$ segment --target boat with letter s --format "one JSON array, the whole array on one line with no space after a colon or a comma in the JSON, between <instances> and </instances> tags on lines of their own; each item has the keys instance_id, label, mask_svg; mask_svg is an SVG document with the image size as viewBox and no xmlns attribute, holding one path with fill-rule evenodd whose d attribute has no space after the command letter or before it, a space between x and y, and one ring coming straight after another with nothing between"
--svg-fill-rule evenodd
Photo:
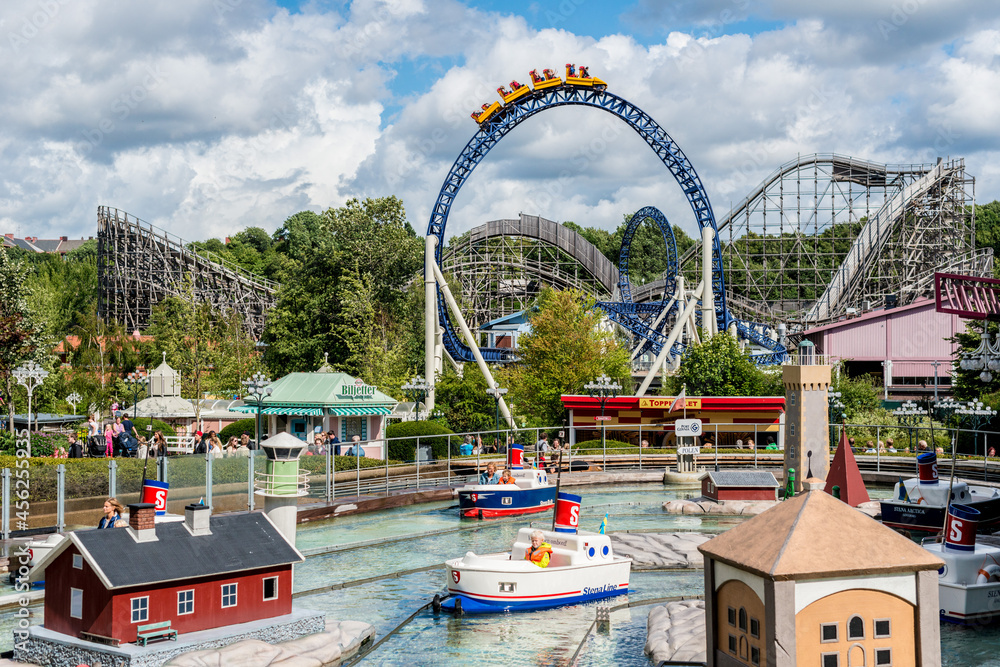
<instances>
[{"instance_id":1,"label":"boat with letter s","mask_svg":"<svg viewBox=\"0 0 1000 667\"><path fill-rule=\"evenodd\" d=\"M883 524L892 528L913 531L939 533L944 526L946 513L949 502L972 507L979 512L978 528L979 532L991 532L1000 526L1000 490L992 487L973 485L961 480L956 480L950 485L939 480L936 453L928 452L917 456L919 477L895 484L893 498L880 501Z\"/></svg>"},{"instance_id":2,"label":"boat with letter s","mask_svg":"<svg viewBox=\"0 0 1000 667\"><path fill-rule=\"evenodd\" d=\"M627 594L632 560L615 554L609 536L602 533L578 531L580 496L560 492L557 501L555 529L551 531L539 531L544 544L551 548L547 566L541 567L530 559L534 529L527 527L520 529L510 551L481 555L469 552L462 557L446 561L448 596L439 603L441 608L458 613L475 613L532 610L578 603Z\"/></svg>"},{"instance_id":3,"label":"boat with letter s","mask_svg":"<svg viewBox=\"0 0 1000 667\"><path fill-rule=\"evenodd\" d=\"M523 446L518 443L510 446L508 461L514 484L474 484L461 487L457 489L461 517L481 519L535 513L551 510L554 506L556 494L556 485L549 482L547 473L542 469L522 468Z\"/></svg>"}]
</instances>

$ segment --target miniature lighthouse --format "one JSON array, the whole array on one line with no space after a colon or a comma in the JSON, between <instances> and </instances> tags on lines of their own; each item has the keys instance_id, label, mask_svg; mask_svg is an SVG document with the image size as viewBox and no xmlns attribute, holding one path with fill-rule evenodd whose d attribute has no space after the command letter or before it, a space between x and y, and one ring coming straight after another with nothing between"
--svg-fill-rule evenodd
<instances>
[{"instance_id":1,"label":"miniature lighthouse","mask_svg":"<svg viewBox=\"0 0 1000 667\"><path fill-rule=\"evenodd\" d=\"M795 493L803 490L803 480L810 478L826 479L830 460L828 424L828 391L831 381L831 367L827 365L816 365L813 344L804 340L799 349L799 365L784 365L782 369L786 398L785 451L784 464L786 481L791 468L795 470Z\"/></svg>"},{"instance_id":2,"label":"miniature lighthouse","mask_svg":"<svg viewBox=\"0 0 1000 667\"><path fill-rule=\"evenodd\" d=\"M307 494L304 482L304 476L299 473L298 459L307 444L288 433L282 432L261 442L261 446L267 457L265 472L256 479L256 495L263 496L265 513L291 544L295 543L298 498Z\"/></svg>"}]
</instances>

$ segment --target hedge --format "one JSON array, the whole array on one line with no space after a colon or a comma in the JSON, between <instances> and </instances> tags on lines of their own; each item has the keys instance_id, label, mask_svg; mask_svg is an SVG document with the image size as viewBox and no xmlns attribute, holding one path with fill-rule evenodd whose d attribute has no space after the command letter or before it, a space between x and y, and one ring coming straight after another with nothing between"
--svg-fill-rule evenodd
<instances>
[{"instance_id":1,"label":"hedge","mask_svg":"<svg viewBox=\"0 0 1000 667\"><path fill-rule=\"evenodd\" d=\"M174 428L170 425L159 420L144 417L132 420L137 433L150 439L155 431L160 431L165 436L172 436L176 435ZM151 426L151 429L147 430L147 426ZM123 414L123 417L127 416Z\"/></svg>"},{"instance_id":2,"label":"hedge","mask_svg":"<svg viewBox=\"0 0 1000 667\"><path fill-rule=\"evenodd\" d=\"M238 420L226 426L219 432L218 436L223 443L226 443L230 437L235 436L238 438L246 431L250 436L251 440L256 440L256 417ZM266 420L262 419L262 429Z\"/></svg>"},{"instance_id":3,"label":"hedge","mask_svg":"<svg viewBox=\"0 0 1000 667\"><path fill-rule=\"evenodd\" d=\"M386 430L386 436L388 440L388 458L404 461L416 461L417 435L421 446L431 444L433 458L438 459L448 458L448 445L449 439L445 437L425 437L438 435L453 434L452 430L434 421L409 421L390 424ZM461 441L460 437L451 439L453 453L457 453ZM406 438L397 440L392 438Z\"/></svg>"}]
</instances>

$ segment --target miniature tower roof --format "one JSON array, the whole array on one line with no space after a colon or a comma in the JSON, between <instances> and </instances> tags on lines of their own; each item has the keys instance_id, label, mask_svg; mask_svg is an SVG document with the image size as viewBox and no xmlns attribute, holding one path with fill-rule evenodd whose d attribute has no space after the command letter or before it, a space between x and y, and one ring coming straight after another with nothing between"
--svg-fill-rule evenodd
<instances>
[{"instance_id":1,"label":"miniature tower roof","mask_svg":"<svg viewBox=\"0 0 1000 667\"><path fill-rule=\"evenodd\" d=\"M942 562L920 546L817 488L789 499L701 545L698 550L714 559L773 580L789 580L886 574L938 569Z\"/></svg>"},{"instance_id":2,"label":"miniature tower roof","mask_svg":"<svg viewBox=\"0 0 1000 667\"><path fill-rule=\"evenodd\" d=\"M825 491L832 495L834 486L840 486L840 499L850 506L855 507L864 502L868 502L870 498L846 435L846 429L842 428L840 441L829 471L827 475Z\"/></svg>"},{"instance_id":3,"label":"miniature tower roof","mask_svg":"<svg viewBox=\"0 0 1000 667\"><path fill-rule=\"evenodd\" d=\"M180 375L166 363L166 354L164 351L162 363L152 371L148 375L150 397L180 397Z\"/></svg>"}]
</instances>

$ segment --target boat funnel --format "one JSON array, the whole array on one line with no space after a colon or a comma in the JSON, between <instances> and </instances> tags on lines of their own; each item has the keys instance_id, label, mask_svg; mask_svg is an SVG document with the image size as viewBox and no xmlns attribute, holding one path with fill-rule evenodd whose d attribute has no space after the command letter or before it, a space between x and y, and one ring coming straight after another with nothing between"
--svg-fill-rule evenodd
<instances>
[{"instance_id":1,"label":"boat funnel","mask_svg":"<svg viewBox=\"0 0 1000 667\"><path fill-rule=\"evenodd\" d=\"M938 484L937 456L935 452L928 452L921 454L917 457L920 484Z\"/></svg>"},{"instance_id":2,"label":"boat funnel","mask_svg":"<svg viewBox=\"0 0 1000 667\"><path fill-rule=\"evenodd\" d=\"M554 528L556 532L571 533L577 533L579 522L579 515L582 498L581 496L562 492L559 492L557 496L555 514L555 521Z\"/></svg>"},{"instance_id":3,"label":"boat funnel","mask_svg":"<svg viewBox=\"0 0 1000 667\"><path fill-rule=\"evenodd\" d=\"M965 505L954 504L950 506L945 532L945 548L960 551L975 551L977 525L980 514L979 510Z\"/></svg>"},{"instance_id":4,"label":"boat funnel","mask_svg":"<svg viewBox=\"0 0 1000 667\"><path fill-rule=\"evenodd\" d=\"M168 483L149 479L145 479L143 483L141 497L141 503L149 503L155 505L155 515L165 515L167 508L167 498L169 487Z\"/></svg>"},{"instance_id":5,"label":"boat funnel","mask_svg":"<svg viewBox=\"0 0 1000 667\"><path fill-rule=\"evenodd\" d=\"M508 467L512 470L523 470L523 444L515 444L517 443L509 445L508 462Z\"/></svg>"}]
</instances>

